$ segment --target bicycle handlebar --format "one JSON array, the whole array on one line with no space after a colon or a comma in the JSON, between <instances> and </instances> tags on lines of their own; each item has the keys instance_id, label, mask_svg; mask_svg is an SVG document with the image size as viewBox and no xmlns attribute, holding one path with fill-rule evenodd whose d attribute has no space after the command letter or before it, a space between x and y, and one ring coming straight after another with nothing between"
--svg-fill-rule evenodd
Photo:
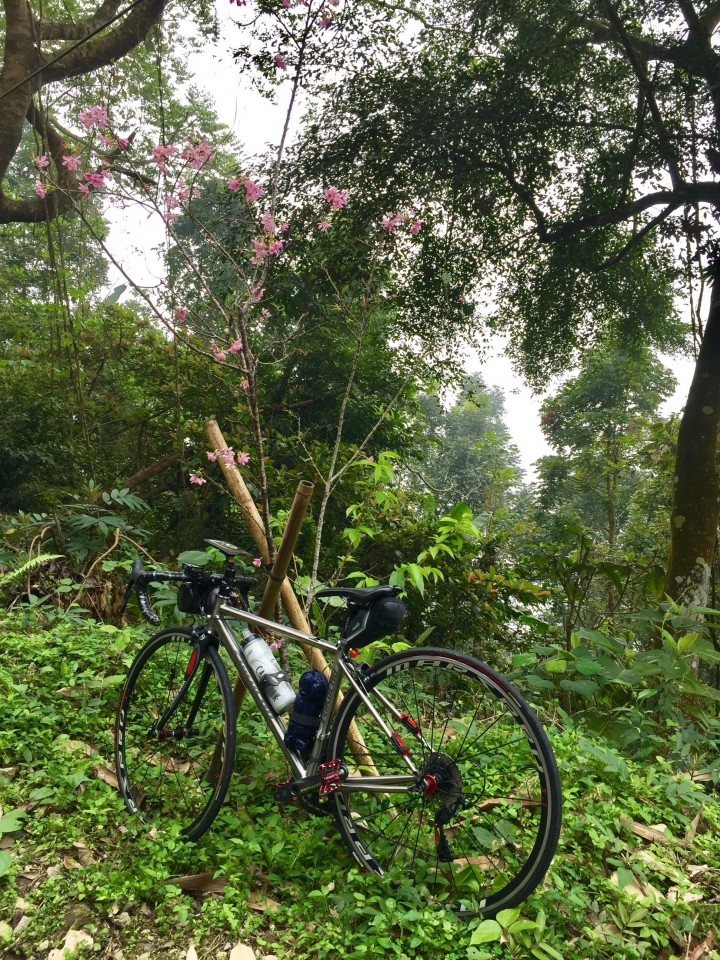
<instances>
[{"instance_id":1,"label":"bicycle handlebar","mask_svg":"<svg viewBox=\"0 0 720 960\"><path fill-rule=\"evenodd\" d=\"M138 558L133 563L120 610L120 614L124 613L131 594L135 590L142 615L153 625L158 626L161 622L160 618L153 611L147 595L146 586L151 582L186 581L190 579L184 571L144 571L142 561Z\"/></svg>"},{"instance_id":2,"label":"bicycle handlebar","mask_svg":"<svg viewBox=\"0 0 720 960\"><path fill-rule=\"evenodd\" d=\"M136 591L139 607L146 620L155 626L160 625L161 620L152 609L146 590L147 585L152 582L197 582L197 578L186 571L166 571L144 570L141 560L137 558L133 563L120 610L120 614L124 613L132 592ZM233 583L241 588L248 588L257 583L257 578L235 575ZM226 578L221 574L209 574L213 581L219 584Z\"/></svg>"}]
</instances>

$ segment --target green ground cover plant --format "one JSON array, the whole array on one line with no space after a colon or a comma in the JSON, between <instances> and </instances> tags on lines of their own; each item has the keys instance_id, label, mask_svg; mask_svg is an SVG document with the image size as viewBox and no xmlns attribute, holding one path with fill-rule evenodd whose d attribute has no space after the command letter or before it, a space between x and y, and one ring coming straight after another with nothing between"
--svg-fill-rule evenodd
<instances>
[{"instance_id":1,"label":"green ground cover plant","mask_svg":"<svg viewBox=\"0 0 720 960\"><path fill-rule=\"evenodd\" d=\"M720 810L713 773L695 774L659 751L636 760L550 701L539 707L550 727L564 785L565 819L558 853L543 886L519 909L502 912L495 921L461 921L446 912L415 908L410 888L389 893L379 880L361 874L343 847L331 821L275 802L271 787L286 776L281 757L246 704L240 716L238 761L229 796L213 828L196 845L182 841L174 828L151 830L127 815L113 785L112 733L118 688L129 662L149 631L60 618L47 629L10 614L1 621L3 658L0 672L0 941L6 958L46 957L72 926L89 935L77 954L135 958L186 957L192 943L200 960L228 956L233 945L243 941L260 957L441 958L480 960L505 957L562 960L689 957L704 944L700 957L718 957L706 935L717 927L720 896Z\"/></svg>"}]
</instances>

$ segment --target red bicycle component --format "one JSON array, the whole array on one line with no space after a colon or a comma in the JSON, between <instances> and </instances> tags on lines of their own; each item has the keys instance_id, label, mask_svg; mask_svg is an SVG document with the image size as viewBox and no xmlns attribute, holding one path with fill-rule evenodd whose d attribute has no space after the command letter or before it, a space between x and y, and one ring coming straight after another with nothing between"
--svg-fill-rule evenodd
<instances>
[{"instance_id":1,"label":"red bicycle component","mask_svg":"<svg viewBox=\"0 0 720 960\"><path fill-rule=\"evenodd\" d=\"M420 736L421 732L419 724L407 713L401 713L401 721L406 728L416 736Z\"/></svg>"},{"instance_id":2,"label":"red bicycle component","mask_svg":"<svg viewBox=\"0 0 720 960\"><path fill-rule=\"evenodd\" d=\"M424 795L431 796L437 791L438 785L436 777L431 774L425 774L423 778L424 788L422 791Z\"/></svg>"},{"instance_id":3,"label":"red bicycle component","mask_svg":"<svg viewBox=\"0 0 720 960\"><path fill-rule=\"evenodd\" d=\"M409 748L405 744L400 735L396 732L392 732L390 738L394 748L399 755L407 756L409 752Z\"/></svg>"},{"instance_id":4,"label":"red bicycle component","mask_svg":"<svg viewBox=\"0 0 720 960\"><path fill-rule=\"evenodd\" d=\"M342 789L341 768L341 760L337 758L318 766L317 771L322 779L319 788L319 796L325 796Z\"/></svg>"}]
</instances>

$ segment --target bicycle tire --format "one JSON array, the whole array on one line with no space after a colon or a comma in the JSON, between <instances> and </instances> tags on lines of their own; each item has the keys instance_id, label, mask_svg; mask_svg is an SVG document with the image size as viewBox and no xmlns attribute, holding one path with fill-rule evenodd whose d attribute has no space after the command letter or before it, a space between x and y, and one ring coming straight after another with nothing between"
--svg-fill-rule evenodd
<instances>
[{"instance_id":1,"label":"bicycle tire","mask_svg":"<svg viewBox=\"0 0 720 960\"><path fill-rule=\"evenodd\" d=\"M404 888L410 900L440 903L462 915L490 917L522 902L543 879L555 852L561 827L562 795L557 765L547 735L529 705L512 684L482 662L470 656L440 648L409 649L383 659L371 667L363 680L367 695L387 721L389 714L373 691L378 689L409 717L403 736L425 771L436 780L436 793L431 796L338 790L332 795L337 823L346 846L364 871L384 876ZM355 720L379 773L384 775L410 772L356 692L350 689L339 708L330 736L328 756L342 759L352 776L361 777L347 739L351 720ZM452 705L438 740L435 721L441 717L417 685L433 671L433 694L437 689ZM467 740L478 716L488 723L476 739ZM485 703L495 705L495 720L478 695L471 721L467 720L479 690L486 694ZM466 742L471 750L487 735L476 760L464 754ZM519 768L516 785L510 783L514 761L528 765ZM425 815L433 833L428 838L422 830ZM507 743L501 743L504 728L514 732ZM405 688L407 692L403 704L392 699ZM421 734L414 734L410 725L414 714ZM410 834L400 821L414 821ZM438 684L438 671L444 675L445 688ZM499 753L511 741L516 747ZM445 826L441 819L454 810ZM395 841L388 863L387 849ZM433 846L436 859L432 877Z\"/></svg>"},{"instance_id":2,"label":"bicycle tire","mask_svg":"<svg viewBox=\"0 0 720 960\"><path fill-rule=\"evenodd\" d=\"M141 649L130 668L119 700L115 733L115 756L119 791L128 812L166 827L170 819L182 822L181 834L186 840L196 841L208 830L223 803L233 772L236 742L236 711L228 673L217 650L211 645L206 647L188 690L176 709L177 717L188 716L197 694L198 710L192 728L179 740L172 734L161 740L156 731L152 740L147 733L149 720L151 730L172 700L190 665L198 638L189 627L169 627L153 635ZM221 738L219 773L213 784L205 777L219 734ZM198 694L206 664L208 668L205 690ZM178 648L174 655L167 652L172 643ZM164 672L168 674L166 688L163 692Z\"/></svg>"}]
</instances>

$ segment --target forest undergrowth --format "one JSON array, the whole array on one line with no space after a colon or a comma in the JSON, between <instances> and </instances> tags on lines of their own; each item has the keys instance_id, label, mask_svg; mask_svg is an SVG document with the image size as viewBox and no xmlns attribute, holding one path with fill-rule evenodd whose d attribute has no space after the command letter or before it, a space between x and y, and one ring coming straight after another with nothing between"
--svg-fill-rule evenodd
<instances>
[{"instance_id":1,"label":"forest undergrowth","mask_svg":"<svg viewBox=\"0 0 720 960\"><path fill-rule=\"evenodd\" d=\"M0 941L5 959L42 958L62 946L71 927L86 933L76 955L131 959L186 958L193 947L199 960L226 957L239 942L252 949L258 958L381 957L485 960L497 957L579 960L590 958L714 958L713 937L720 920L720 806L710 776L697 780L661 756L633 761L551 703L538 708L549 729L561 772L565 801L564 824L558 852L543 885L519 908L496 921L460 920L445 911L422 908L413 902L411 888L392 889L358 871L330 820L275 803L272 789L286 774L281 755L246 702L241 713L236 770L228 798L212 829L197 843L184 843L171 823L166 830L149 829L128 816L114 787L112 734L119 684L149 628L118 628L91 621L59 620L45 630L12 613L0 622L5 652L0 672L0 873Z\"/></svg>"}]
</instances>

